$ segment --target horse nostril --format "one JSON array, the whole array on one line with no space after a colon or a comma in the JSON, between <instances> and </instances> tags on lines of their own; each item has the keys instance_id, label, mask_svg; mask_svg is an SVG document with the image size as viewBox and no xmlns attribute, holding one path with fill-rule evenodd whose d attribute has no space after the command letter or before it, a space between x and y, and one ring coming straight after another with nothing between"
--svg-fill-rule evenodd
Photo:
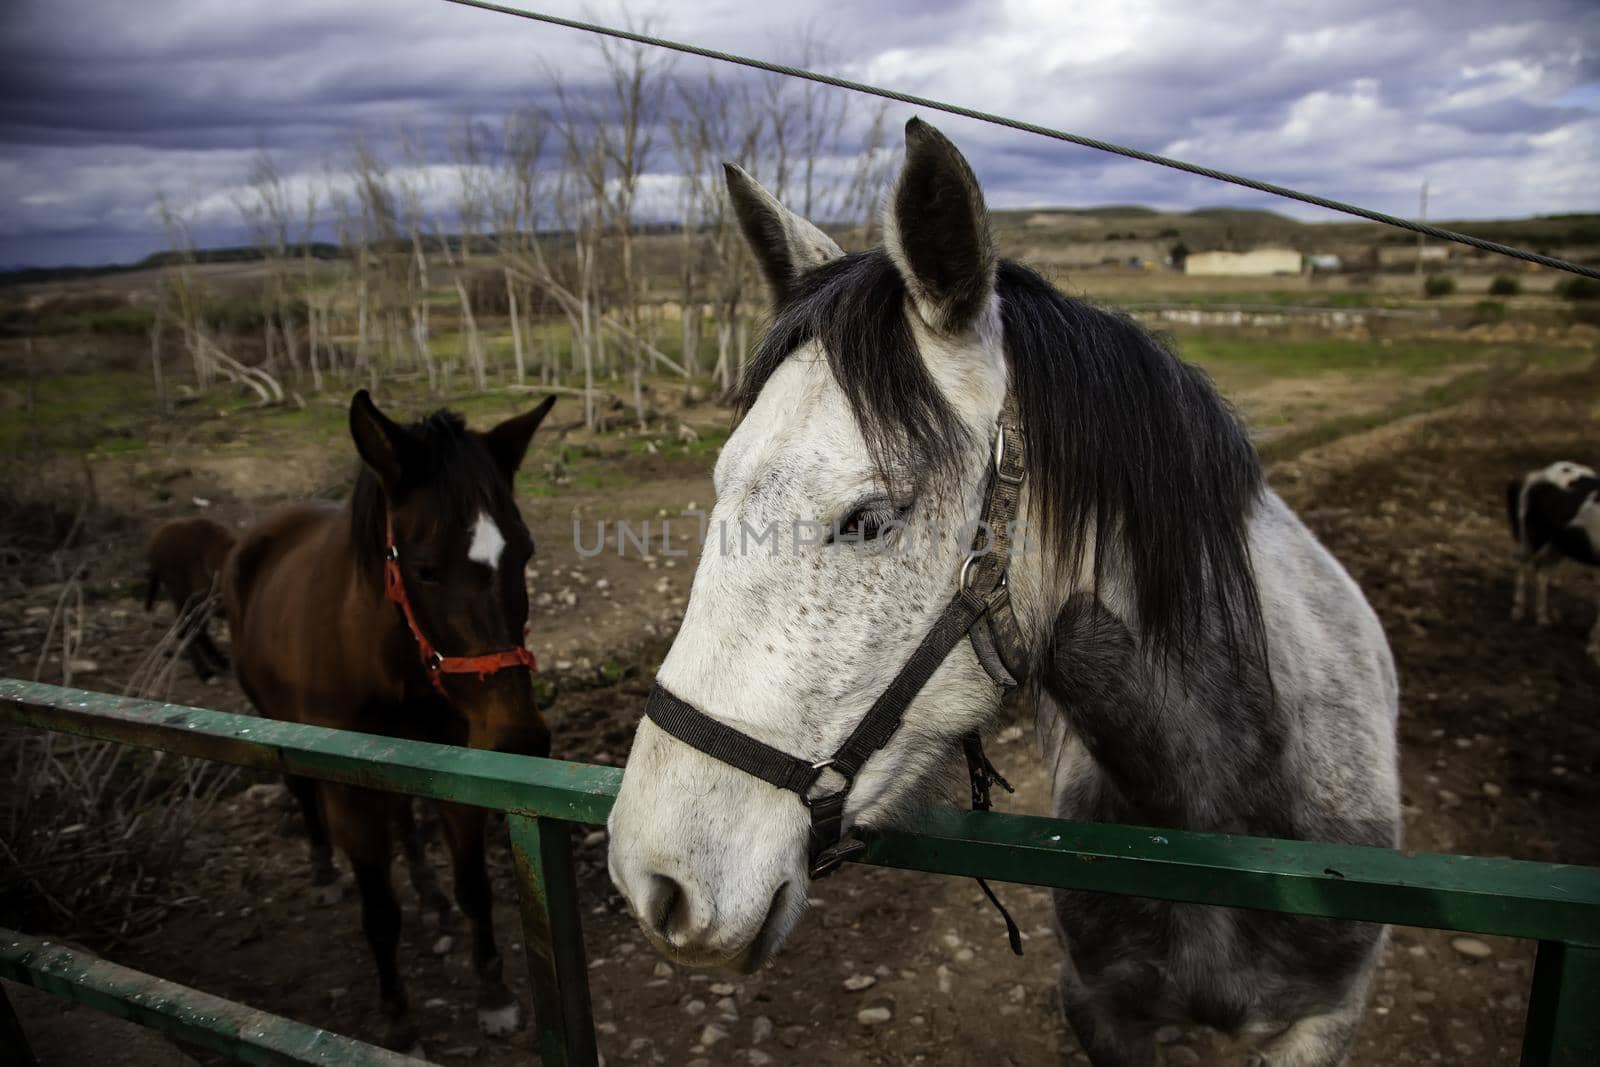
<instances>
[{"instance_id":1,"label":"horse nostril","mask_svg":"<svg viewBox=\"0 0 1600 1067\"><path fill-rule=\"evenodd\" d=\"M670 941L674 934L682 935L687 929L689 917L689 902L681 884L666 875L652 874L651 879L651 890L645 911L647 919L662 937Z\"/></svg>"}]
</instances>

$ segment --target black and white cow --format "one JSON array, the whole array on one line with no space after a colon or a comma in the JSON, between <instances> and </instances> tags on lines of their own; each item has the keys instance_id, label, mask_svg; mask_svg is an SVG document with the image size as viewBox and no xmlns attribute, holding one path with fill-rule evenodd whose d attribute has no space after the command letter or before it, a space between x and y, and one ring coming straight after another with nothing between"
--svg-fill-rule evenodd
<instances>
[{"instance_id":1,"label":"black and white cow","mask_svg":"<svg viewBox=\"0 0 1600 1067\"><path fill-rule=\"evenodd\" d=\"M1593 468L1562 460L1510 482L1507 487L1507 502L1512 533L1519 546L1512 619L1519 622L1526 614L1526 576L1531 569L1535 580L1535 622L1542 627L1550 623L1547 599L1549 568L1564 558L1600 567L1600 477ZM1600 617L1589 638L1588 653L1600 663Z\"/></svg>"}]
</instances>

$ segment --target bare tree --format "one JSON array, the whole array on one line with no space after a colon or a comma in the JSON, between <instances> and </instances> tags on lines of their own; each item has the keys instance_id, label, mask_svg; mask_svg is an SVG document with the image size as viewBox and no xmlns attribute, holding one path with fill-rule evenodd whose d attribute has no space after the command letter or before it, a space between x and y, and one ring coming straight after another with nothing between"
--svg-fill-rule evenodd
<instances>
[{"instance_id":1,"label":"bare tree","mask_svg":"<svg viewBox=\"0 0 1600 1067\"><path fill-rule=\"evenodd\" d=\"M807 218L824 225L857 225L862 243L867 242L893 159L886 147L884 106L870 112L863 141L856 145L844 95L825 86L776 77L724 84L710 75L702 81L679 83L680 116L673 121L674 147L688 189L681 269L686 316L700 278L695 276L697 265L712 294L711 307L717 354L714 375L725 391L742 377L749 332L750 261L726 201L721 161L736 161ZM791 61L802 66L825 66L830 50L808 26L796 36ZM694 327L685 325L686 345ZM702 255L691 258L690 248L697 248Z\"/></svg>"},{"instance_id":2,"label":"bare tree","mask_svg":"<svg viewBox=\"0 0 1600 1067\"><path fill-rule=\"evenodd\" d=\"M241 384L255 392L263 404L283 402L284 393L276 378L263 369L244 365L227 353L216 340L205 317L205 293L195 265L195 249L190 219L163 195L158 195L158 210L168 231L176 264L164 275L164 296L158 314L167 316L179 328L195 371L197 385L203 390L211 387L218 378Z\"/></svg>"},{"instance_id":3,"label":"bare tree","mask_svg":"<svg viewBox=\"0 0 1600 1067\"><path fill-rule=\"evenodd\" d=\"M749 256L726 198L722 162L733 161L754 171L766 117L744 83L724 83L709 75L703 81L679 83L678 96L682 112L679 139L690 144L687 161L697 164L683 178L692 187L695 210L692 222L702 231L700 241L705 259L712 323L718 353L712 372L724 392L733 386L741 360L735 354L739 321L743 313L750 268Z\"/></svg>"},{"instance_id":4,"label":"bare tree","mask_svg":"<svg viewBox=\"0 0 1600 1067\"><path fill-rule=\"evenodd\" d=\"M319 362L319 318L316 294L316 282L313 264L313 247L315 243L318 214L318 195L316 187L308 184L307 188L301 235L302 294L307 324L307 361L311 376L313 389L320 393L323 387L322 371Z\"/></svg>"},{"instance_id":5,"label":"bare tree","mask_svg":"<svg viewBox=\"0 0 1600 1067\"><path fill-rule=\"evenodd\" d=\"M841 94L816 85L747 77L674 79L668 61L639 45L599 43L600 81L580 90L550 72L555 107L516 109L498 132L466 119L448 131L448 168L429 164L431 148L401 130L397 157L358 137L323 196L284 176L265 150L257 158L247 199L240 200L267 264L262 337L268 363L252 369L229 360L206 324L204 293L190 254L173 273L166 324L175 327L202 383L233 376L270 399L283 395L269 371L276 359L321 389L324 371L363 374L374 389L385 373L419 371L434 391L448 391L451 374L467 371L480 392L496 377L524 386L535 368L542 383L570 374L582 377L586 425L594 428L621 411L642 427L654 416L644 400L647 370L697 377L707 369L726 390L743 376L756 289L752 264L726 196L721 163L735 160L818 224L867 240L891 163L881 106L862 122ZM677 174L676 199L683 227L669 242L639 237L648 181L669 147ZM657 346L665 309L649 302L661 251L666 251L680 308L681 355L676 361ZM330 208L347 258L319 269L312 253L320 202ZM438 351L441 312L429 302L436 289L453 290L461 325L459 354ZM825 66L829 51L808 27L788 46L796 63ZM186 223L174 213L169 223L176 249L188 248ZM631 386L627 400L598 391L626 374ZM335 338L355 335L354 360Z\"/></svg>"},{"instance_id":6,"label":"bare tree","mask_svg":"<svg viewBox=\"0 0 1600 1067\"><path fill-rule=\"evenodd\" d=\"M411 337L416 356L427 377L430 391L437 393L439 389L438 369L432 354L430 336L430 280L427 249L426 199L430 191L426 156L417 140L402 131L402 148L407 166L397 179L405 230L409 238L410 258L406 275Z\"/></svg>"},{"instance_id":7,"label":"bare tree","mask_svg":"<svg viewBox=\"0 0 1600 1067\"><path fill-rule=\"evenodd\" d=\"M354 189L356 213L346 221L353 224L346 240L353 240L357 309L357 367L367 373L370 387L376 390L380 375L377 348L392 350L398 337L396 291L404 288L403 279L409 268L409 255L394 252L402 246L399 208L386 163L364 136L357 138L349 162L349 177ZM373 343L381 331L384 345Z\"/></svg>"},{"instance_id":8,"label":"bare tree","mask_svg":"<svg viewBox=\"0 0 1600 1067\"><path fill-rule=\"evenodd\" d=\"M465 273L471 261L473 246L478 239L489 202L483 155L484 135L478 122L465 118L452 139L452 155L456 164L456 211L461 233L459 263L452 261L447 241L442 242L444 255L453 272L453 281L460 305L463 330L463 354L471 366L478 391L487 390L487 373L485 351L479 332Z\"/></svg>"},{"instance_id":9,"label":"bare tree","mask_svg":"<svg viewBox=\"0 0 1600 1067\"><path fill-rule=\"evenodd\" d=\"M259 148L252 164L249 192L236 197L236 203L252 232L268 277L262 295L262 324L266 370L276 370L276 341L282 337L291 374L297 370L293 353L292 331L279 321L284 314L285 289L283 275L288 243L287 196L284 181L270 153Z\"/></svg>"},{"instance_id":10,"label":"bare tree","mask_svg":"<svg viewBox=\"0 0 1600 1067\"><path fill-rule=\"evenodd\" d=\"M153 320L150 329L152 369L158 410L162 415L170 414L172 409L168 397L163 373L162 332L162 318L158 315ZM31 350L31 339L28 343Z\"/></svg>"},{"instance_id":11,"label":"bare tree","mask_svg":"<svg viewBox=\"0 0 1600 1067\"><path fill-rule=\"evenodd\" d=\"M524 108L510 114L504 123L502 163L493 200L496 245L506 291L516 382L523 385L526 376L525 337L523 314L532 315L530 284L518 270L519 262L535 263L534 276L546 274L539 242L541 212L540 165L549 130L548 118L538 109ZM540 377L548 382L551 369L546 358ZM519 289L524 295L519 303Z\"/></svg>"},{"instance_id":12,"label":"bare tree","mask_svg":"<svg viewBox=\"0 0 1600 1067\"><path fill-rule=\"evenodd\" d=\"M679 296L682 363L690 376L698 376L700 372L699 348L702 313L701 285L705 268L705 231L712 221L709 210L720 198L706 196L707 178L718 161L709 157L713 147L701 127L698 114L692 113L673 113L668 124L679 174L678 201L680 216L679 243ZM681 98L685 90L681 83L676 88Z\"/></svg>"},{"instance_id":13,"label":"bare tree","mask_svg":"<svg viewBox=\"0 0 1600 1067\"><path fill-rule=\"evenodd\" d=\"M619 276L617 290L623 336L632 358L632 392L636 415L641 426L645 420L642 387L643 364L647 354L660 361L660 354L641 342L640 295L635 261L634 214L640 180L653 158L665 77L672 59L643 45L598 38L596 45L603 62L608 90L602 103L576 97L557 76L553 78L562 113L560 128L576 171L587 181L589 196L616 245ZM634 23L630 18L628 28L649 33L649 20Z\"/></svg>"}]
</instances>

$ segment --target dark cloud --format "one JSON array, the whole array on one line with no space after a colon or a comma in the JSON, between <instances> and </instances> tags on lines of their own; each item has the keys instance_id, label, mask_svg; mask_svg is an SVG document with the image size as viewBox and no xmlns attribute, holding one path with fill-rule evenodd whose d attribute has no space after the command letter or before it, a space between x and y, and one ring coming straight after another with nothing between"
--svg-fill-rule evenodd
<instances>
[{"instance_id":1,"label":"dark cloud","mask_svg":"<svg viewBox=\"0 0 1600 1067\"><path fill-rule=\"evenodd\" d=\"M840 0L796 0L776 6L716 1L656 8L654 26L665 35L778 59L791 57L804 27L828 41L839 72L1402 212L1410 210L1420 181L1433 180L1437 214L1466 217L1600 209L1600 25L1590 0L1423 2L1327 0L1316 5L1245 5L1214 0L1119 0L1067 5L1041 0L992 5L979 2L848 4ZM260 147L271 148L286 173L310 178L347 152L356 130L386 140L403 124L437 157L443 154L447 128L469 114L493 124L514 107L553 103L549 74L559 72L575 99L594 99L603 91L592 43L577 33L427 0L283 0L257 5L189 0L87 0L71 5L13 0L0 11L0 265L137 257L164 244L153 205L158 192L200 205L196 225L203 240L237 240L241 230L231 203ZM1138 202L1174 207L1235 203L1312 212L1202 180L967 121L933 116L966 149L996 206ZM731 83L749 77L693 58L678 58L674 70L688 78L712 69ZM563 0L543 6L582 19L585 5ZM663 135L658 171L674 166ZM859 125L871 107L850 99ZM613 7L594 17L621 20Z\"/></svg>"}]
</instances>

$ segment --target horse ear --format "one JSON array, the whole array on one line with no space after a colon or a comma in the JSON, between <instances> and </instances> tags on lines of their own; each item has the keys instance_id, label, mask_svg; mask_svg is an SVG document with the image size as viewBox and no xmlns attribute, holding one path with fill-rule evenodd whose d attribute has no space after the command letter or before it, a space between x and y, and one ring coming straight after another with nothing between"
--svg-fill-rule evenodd
<instances>
[{"instance_id":1,"label":"horse ear","mask_svg":"<svg viewBox=\"0 0 1600 1067\"><path fill-rule=\"evenodd\" d=\"M414 445L408 432L378 409L367 390L361 389L352 398L349 414L350 433L363 462L371 469L390 498L397 496L404 483L406 465Z\"/></svg>"},{"instance_id":2,"label":"horse ear","mask_svg":"<svg viewBox=\"0 0 1600 1067\"><path fill-rule=\"evenodd\" d=\"M532 436L556 402L556 396L551 395L529 412L503 421L484 434L484 439L497 464L509 480L513 477L521 465Z\"/></svg>"},{"instance_id":3,"label":"horse ear","mask_svg":"<svg viewBox=\"0 0 1600 1067\"><path fill-rule=\"evenodd\" d=\"M914 117L906 125L906 161L885 211L885 244L923 319L935 330L954 333L970 327L984 310L995 288L997 254L982 193L968 162L942 132Z\"/></svg>"},{"instance_id":4,"label":"horse ear","mask_svg":"<svg viewBox=\"0 0 1600 1067\"><path fill-rule=\"evenodd\" d=\"M787 209L737 164L725 163L725 174L732 205L743 233L770 288L774 304L782 304L791 296L800 277L808 271L845 255L838 244L810 222Z\"/></svg>"}]
</instances>

